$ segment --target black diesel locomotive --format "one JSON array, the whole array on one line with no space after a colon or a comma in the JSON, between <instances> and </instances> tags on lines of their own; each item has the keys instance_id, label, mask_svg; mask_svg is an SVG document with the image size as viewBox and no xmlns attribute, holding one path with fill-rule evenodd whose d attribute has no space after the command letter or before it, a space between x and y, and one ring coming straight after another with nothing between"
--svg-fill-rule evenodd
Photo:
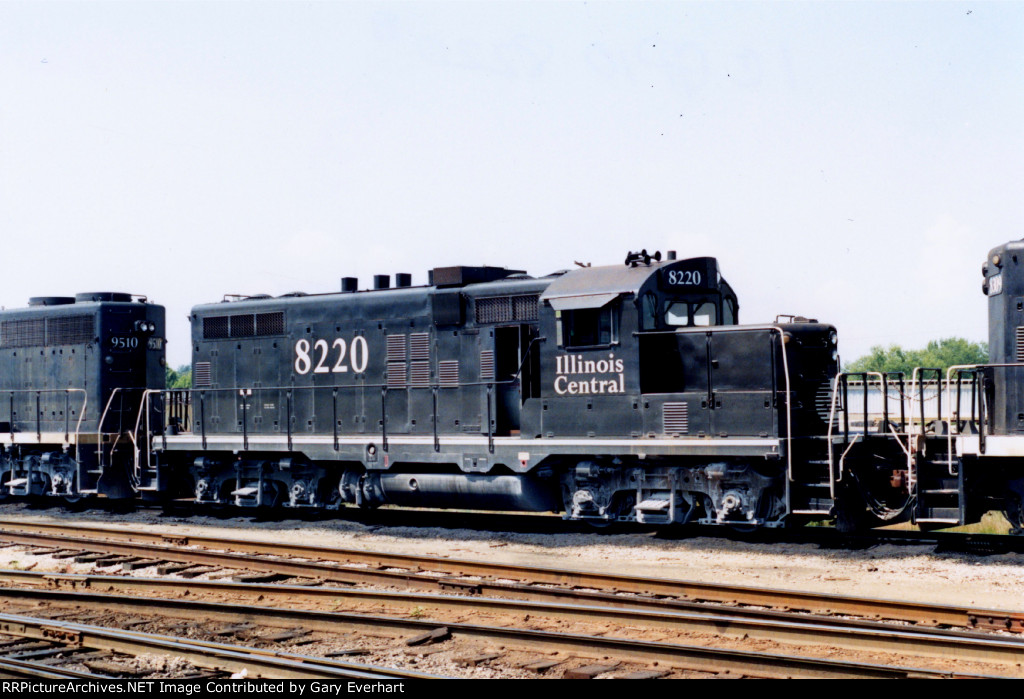
<instances>
[{"instance_id":1,"label":"black diesel locomotive","mask_svg":"<svg viewBox=\"0 0 1024 699\"><path fill-rule=\"evenodd\" d=\"M0 312L0 495L56 495L71 499L99 493L116 498L134 497L137 489L132 477L135 459L131 440L146 390L164 384L164 309L139 297L117 293L86 293L71 297L39 297L31 299L28 308Z\"/></svg>"},{"instance_id":2,"label":"black diesel locomotive","mask_svg":"<svg viewBox=\"0 0 1024 699\"><path fill-rule=\"evenodd\" d=\"M637 257L620 266L579 269L539 279L493 267L434 268L429 286L412 287L404 275L392 289L380 278L375 291L357 292L351 279L340 294L240 300L197 307L193 312L193 421L191 433L161 437L145 470L159 491L180 480L186 464L197 502L260 506L320 507L397 505L564 512L573 519L682 523L688 521L770 523L794 509L807 509L807 496L791 485L826 478L824 433L829 383L837 371L835 330L816 323L738 327L738 301L712 258L658 261Z\"/></svg>"},{"instance_id":3,"label":"black diesel locomotive","mask_svg":"<svg viewBox=\"0 0 1024 699\"><path fill-rule=\"evenodd\" d=\"M835 517L846 528L910 519L931 527L971 522L995 506L1020 525L1024 481L1014 434L1024 438L1024 390L1014 368L1024 365L1022 243L993 250L985 274L991 310L993 365L956 370L938 419L913 420L913 402L930 370L881 378L885 418L871 423L864 394L862 421L838 365L837 330L803 317L761 325L738 325L738 299L711 257L684 260L630 253L624 265L579 268L539 278L496 267L436 267L426 286L412 287L410 275L377 276L373 290L359 292L356 279L344 278L340 294L235 297L192 309L193 389L164 392L163 308L119 293L39 300L27 309L0 312L0 441L3 490L12 495L190 498L201 504L309 508L400 506L563 512L567 519L678 524L690 522L773 527Z\"/></svg>"}]
</instances>

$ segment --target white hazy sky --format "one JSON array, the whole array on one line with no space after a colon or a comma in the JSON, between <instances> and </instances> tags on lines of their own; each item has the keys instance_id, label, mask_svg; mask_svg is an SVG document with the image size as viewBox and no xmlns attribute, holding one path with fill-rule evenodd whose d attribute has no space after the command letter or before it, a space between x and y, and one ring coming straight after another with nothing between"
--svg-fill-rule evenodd
<instances>
[{"instance_id":1,"label":"white hazy sky","mask_svg":"<svg viewBox=\"0 0 1024 699\"><path fill-rule=\"evenodd\" d=\"M30 296L109 290L144 294L168 307L170 363L190 361L186 315L194 304L220 300L223 294L336 291L341 276L358 276L364 288L376 273L410 272L418 285L432 266L487 263L545 274L578 261L618 265L629 249L676 249L680 256L713 255L740 296L742 321L767 321L779 313L807 314L838 325L843 358L849 362L877 343L914 347L947 335L987 340L980 268L989 248L1024 235L1024 2L749 2L372 2L3 2L0 16L0 305L22 307Z\"/></svg>"}]
</instances>

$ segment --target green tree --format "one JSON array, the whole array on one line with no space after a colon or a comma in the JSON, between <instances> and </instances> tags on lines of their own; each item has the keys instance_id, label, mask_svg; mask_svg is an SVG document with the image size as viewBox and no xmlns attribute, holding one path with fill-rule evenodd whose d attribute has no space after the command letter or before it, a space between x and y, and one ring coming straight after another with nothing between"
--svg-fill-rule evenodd
<instances>
[{"instance_id":1,"label":"green tree","mask_svg":"<svg viewBox=\"0 0 1024 699\"><path fill-rule=\"evenodd\" d=\"M172 369L168 366L165 368L166 372L166 388L171 389L187 389L192 387L192 371L190 365L182 365L176 370Z\"/></svg>"},{"instance_id":2,"label":"green tree","mask_svg":"<svg viewBox=\"0 0 1024 699\"><path fill-rule=\"evenodd\" d=\"M929 342L924 349L906 350L897 345L891 345L887 348L880 346L873 346L868 354L844 366L844 372L904 372L909 377L915 367L940 368L944 377L947 369L955 365L983 364L988 362L988 343L974 343L962 338L948 338Z\"/></svg>"}]
</instances>

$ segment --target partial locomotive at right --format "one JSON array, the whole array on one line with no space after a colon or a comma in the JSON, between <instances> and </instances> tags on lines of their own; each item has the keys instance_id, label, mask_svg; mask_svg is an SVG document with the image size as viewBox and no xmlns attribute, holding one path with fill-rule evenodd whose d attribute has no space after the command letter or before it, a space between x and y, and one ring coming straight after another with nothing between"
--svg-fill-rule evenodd
<instances>
[{"instance_id":1,"label":"partial locomotive at right","mask_svg":"<svg viewBox=\"0 0 1024 699\"><path fill-rule=\"evenodd\" d=\"M993 364L954 368L938 394L927 388L939 372L928 367L903 375L850 376L840 373L836 328L800 317L740 326L738 297L721 275L717 260L631 253L622 265L578 268L538 278L497 266L433 268L426 285L414 287L408 274L376 277L373 290L358 290L358 280L346 277L338 294L233 297L192 309L192 390L164 391L163 308L118 293L7 312L0 321L2 486L8 494L192 499L199 506L325 508L396 506L561 512L572 520L774 527L835 518L847 530L907 520L932 528L972 522L991 509L1002 509L1016 526L1024 528L1024 376L1024 275L1018 264L1024 242L993 249L985 268ZM868 390L883 407L882 419L869 418ZM920 409L927 399L942 402L935 416Z\"/></svg>"}]
</instances>

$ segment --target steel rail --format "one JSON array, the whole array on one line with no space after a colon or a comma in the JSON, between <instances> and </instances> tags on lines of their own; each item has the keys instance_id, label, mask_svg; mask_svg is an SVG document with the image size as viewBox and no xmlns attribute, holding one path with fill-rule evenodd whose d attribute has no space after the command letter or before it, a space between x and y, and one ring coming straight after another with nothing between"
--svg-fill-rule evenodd
<instances>
[{"instance_id":1,"label":"steel rail","mask_svg":"<svg viewBox=\"0 0 1024 699\"><path fill-rule=\"evenodd\" d=\"M896 600L829 595L820 593L613 574L416 555L284 544L266 541L194 536L178 536L75 524L67 526L0 519L0 541L69 549L94 550L166 560L282 574L348 584L370 583L427 589L445 587L482 595L529 594L532 598L557 596L560 592L493 580L516 580L609 592L667 596L716 603L779 608L828 615L844 615L933 625L971 628L979 625L1017 630L1024 628L1024 612L919 603ZM319 562L258 558L246 554L289 556L368 566L360 568L330 565ZM419 575L415 570L483 578L470 580L448 579ZM107 540L86 539L66 534L70 532L106 536ZM197 551L183 546L195 546L232 551ZM162 542L162 546L134 542L141 541ZM400 568L411 572L400 572L379 568Z\"/></svg>"},{"instance_id":2,"label":"steel rail","mask_svg":"<svg viewBox=\"0 0 1024 699\"><path fill-rule=\"evenodd\" d=\"M45 599L49 602L110 611L123 610L137 615L142 609L168 616L236 623L275 621L283 626L299 623L305 630L337 633L340 629L374 633L427 633L443 625L453 635L533 651L558 651L581 655L612 657L621 662L656 663L698 671L775 678L887 678L968 676L945 671L720 648L516 628L348 613L274 609L222 603L146 598L129 598L81 592L23 590L13 591L27 599ZM51 640L81 634L82 644L124 652L126 642L106 640L123 634L130 647L153 645L201 665L204 654L197 654L197 644L166 637L70 624L55 632L52 620L35 620L41 624L41 637ZM325 666L315 657L296 664L294 660L274 657L253 660L247 649L243 651L250 671L264 672L260 663L271 663L276 677L292 678L291 671L299 671L299 677L321 677L328 669L336 678L343 670ZM229 646L217 654L218 667L238 671L245 666L236 658L242 647ZM0 632L17 633L8 628L7 615L0 615ZM204 644L201 649L206 653L215 644Z\"/></svg>"},{"instance_id":3,"label":"steel rail","mask_svg":"<svg viewBox=\"0 0 1024 699\"><path fill-rule=\"evenodd\" d=\"M0 633L76 645L89 648L136 655L141 652L170 653L197 666L235 673L245 671L250 677L281 679L355 679L386 680L396 678L387 670L367 667L361 670L338 666L315 657L277 653L273 655L252 652L249 648L227 644L199 643L174 637L120 630L56 620L0 613Z\"/></svg>"},{"instance_id":4,"label":"steel rail","mask_svg":"<svg viewBox=\"0 0 1024 699\"><path fill-rule=\"evenodd\" d=\"M87 680L112 679L107 676L95 673L89 673L77 671L57 666L12 658L0 657L0 677L7 678L32 678L58 680L66 679L75 680Z\"/></svg>"},{"instance_id":5,"label":"steel rail","mask_svg":"<svg viewBox=\"0 0 1024 699\"><path fill-rule=\"evenodd\" d=\"M421 615L432 609L444 613L486 612L538 616L565 621L616 623L626 626L766 639L788 644L823 645L862 651L901 653L925 657L952 658L964 661L1018 665L1024 655L1024 640L968 632L933 629L910 629L877 622L851 621L766 611L737 615L730 611L704 608L701 612L575 604L436 595L282 585L117 576L96 576L0 570L0 582L23 586L19 589L0 587L0 598L25 596L24 585L37 590L65 590L125 595L156 594L197 594L228 596L262 607L273 604L284 605L295 614L284 618L284 626L311 628L300 604L336 604L345 602L387 607ZM271 617L280 623L281 617L275 612Z\"/></svg>"}]
</instances>

